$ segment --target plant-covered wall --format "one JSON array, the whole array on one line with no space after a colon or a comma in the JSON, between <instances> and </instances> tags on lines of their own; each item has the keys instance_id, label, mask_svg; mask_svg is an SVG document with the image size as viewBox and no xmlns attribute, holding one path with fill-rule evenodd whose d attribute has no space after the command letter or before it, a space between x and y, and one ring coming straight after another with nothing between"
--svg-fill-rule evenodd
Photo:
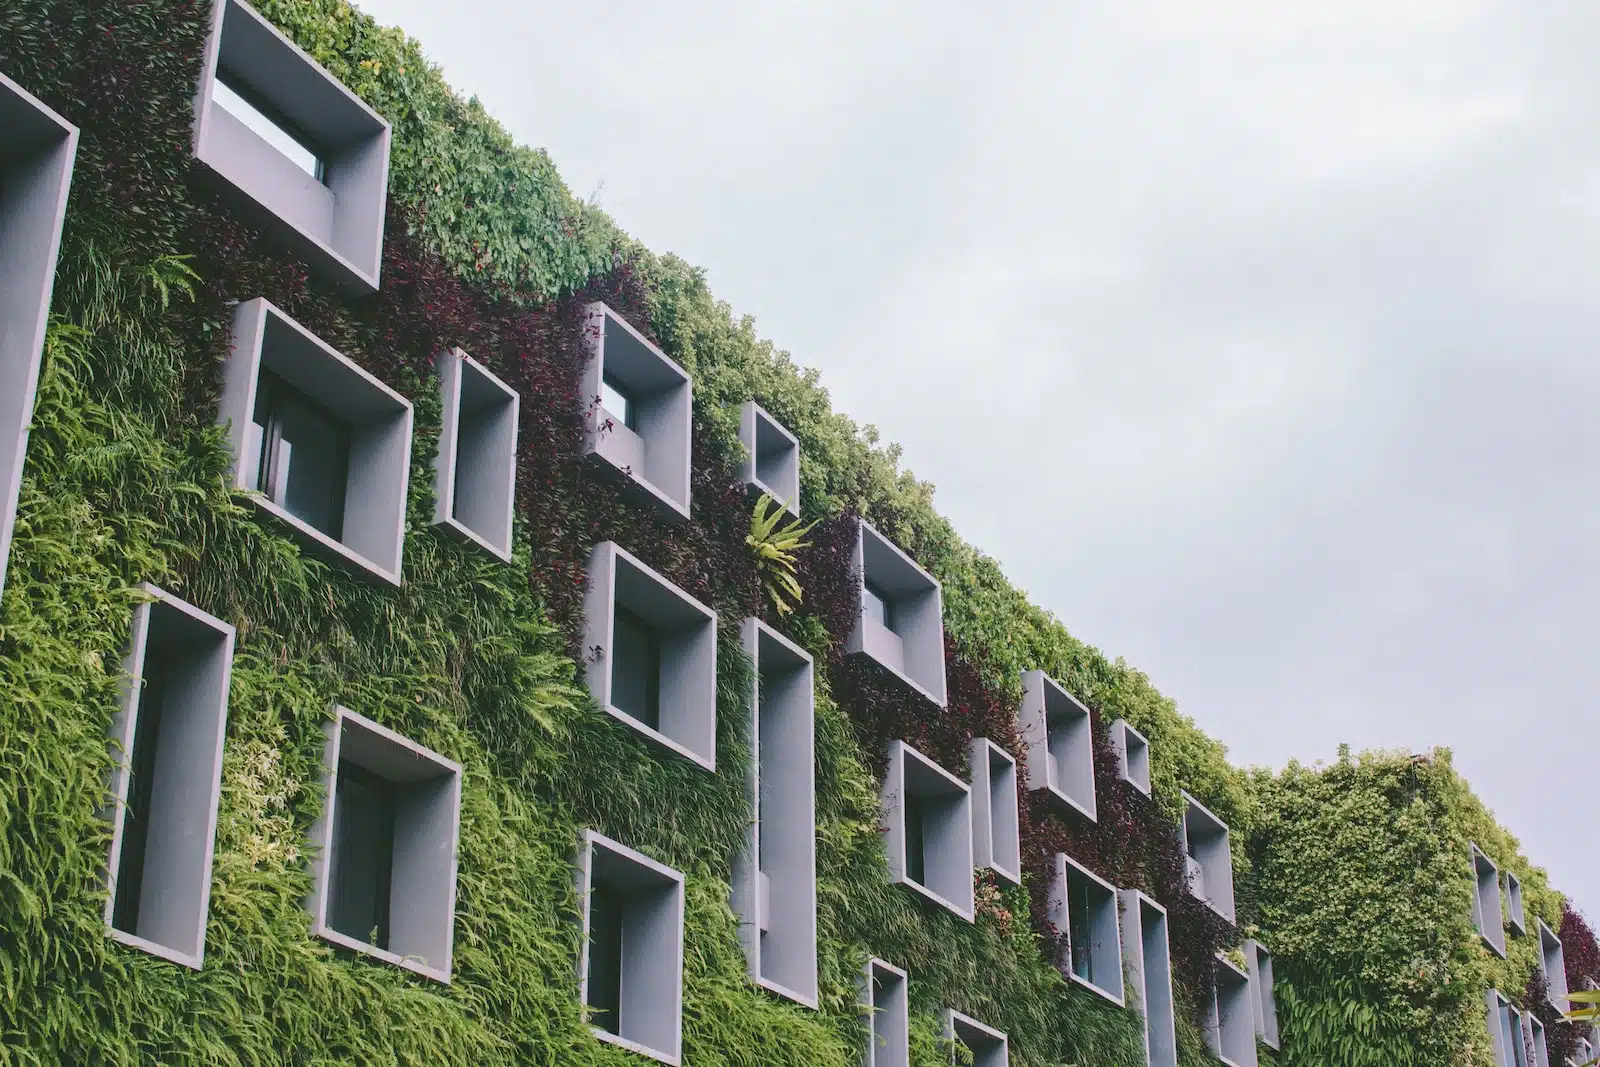
<instances>
[{"instance_id":1,"label":"plant-covered wall","mask_svg":"<svg viewBox=\"0 0 1600 1067\"><path fill-rule=\"evenodd\" d=\"M1009 1033L1014 1065L1128 1067L1144 1062L1136 1017L1061 979L1045 903L1053 854L1064 850L1116 885L1142 888L1170 910L1183 1065L1215 1064L1200 1035L1214 955L1255 931L1278 952L1286 1064L1485 1064L1482 989L1525 990L1533 963L1524 943L1491 965L1469 936L1465 839L1516 849L1439 756L1421 763L1377 757L1249 777L1139 672L1076 640L952 530L894 449L832 410L823 387L713 297L696 269L640 247L567 191L547 156L515 145L477 105L455 98L415 44L336 0L263 0L258 9L394 124L382 290L355 300L328 289L227 209L191 172L192 99L210 16L207 0L0 0L0 68L83 129L0 635L0 1045L16 1064L625 1064L636 1058L591 1039L576 998L577 906L570 865L581 829L595 828L688 873L684 1062L697 1067L856 1065L866 1038L856 996L865 959L881 955L911 972L914 1064L947 1064L935 1013L954 1006ZM113 944L104 934L106 731L119 702L120 661L139 582L154 582L238 626L205 966L198 974ZM214 423L233 302L264 296L417 405L402 587L384 589L312 557L227 485L225 444ZM447 987L333 950L308 932L305 834L321 809L322 726L340 703L462 763L464 780L453 982ZM903 737L959 774L978 735L1016 752L1021 673L1040 668L1093 708L1100 812L1093 827L1025 803L1022 889L981 880L975 924L927 908L887 884L877 797L887 741ZM744 835L750 676L736 622L758 614L816 657L821 1006L815 1013L761 993L748 980L728 899L729 860ZM670 758L595 708L582 687L582 591L589 547L614 539L720 615L717 773ZM602 298L656 341L694 377L693 521L666 526L582 457L582 308ZM521 394L515 558L507 565L429 526L440 415L432 358L459 345ZM842 654L856 611L849 553L864 516L943 582L949 709L937 715L909 689ZM800 558L801 610L780 618L745 542L751 508L738 484L737 405L754 397L801 440L803 513L820 521ZM1230 824L1240 896L1237 930L1182 892L1180 788ZM1600 970L1587 927L1519 856L1530 911L1559 928L1584 976ZM1153 799L1117 779L1106 732L1123 717L1151 740Z\"/></svg>"}]
</instances>

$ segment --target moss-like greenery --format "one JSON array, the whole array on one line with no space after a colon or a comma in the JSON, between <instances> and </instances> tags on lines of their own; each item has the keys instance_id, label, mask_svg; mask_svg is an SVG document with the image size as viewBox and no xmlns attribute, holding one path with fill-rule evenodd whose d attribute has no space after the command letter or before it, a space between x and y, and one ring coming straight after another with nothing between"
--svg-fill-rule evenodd
<instances>
[{"instance_id":1,"label":"moss-like greenery","mask_svg":"<svg viewBox=\"0 0 1600 1067\"><path fill-rule=\"evenodd\" d=\"M1212 952L1257 927L1279 954L1287 1064L1481 1064L1483 989L1526 995L1533 958L1520 938L1506 962L1486 960L1467 927L1467 838L1522 875L1529 912L1562 929L1562 902L1446 765L1379 758L1249 777L1138 671L1076 640L952 530L892 447L833 411L822 385L716 300L695 268L640 247L568 192L546 155L517 146L476 104L455 98L415 44L336 0L264 0L257 7L395 124L383 292L354 302L326 290L235 218L189 176L190 101L210 9L205 0L0 0L0 67L84 128L0 636L0 1047L17 1064L620 1066L637 1058L591 1039L576 1001L573 853L580 829L593 826L688 873L684 1062L695 1067L845 1067L859 1063L865 1032L855 998L865 958L878 954L910 970L917 1067L949 1063L936 1013L956 1006L1007 1032L1018 1067L1131 1067L1142 1062L1137 1017L1061 980L1043 910L1046 862L1061 847L1118 882L1146 889L1172 911L1181 1064L1214 1064L1199 1031ZM137 583L159 584L239 626L205 967L194 974L111 943L102 930L106 740ZM413 400L417 419L402 589L380 589L311 557L226 483L224 444L212 421L231 301L264 295ZM447 987L334 950L308 935L304 836L320 809L321 728L337 702L387 724L465 766L453 984ZM1042 667L1093 706L1099 743L1101 822L1091 829L1025 804L1025 888L981 884L975 925L930 910L885 883L876 782L886 736L911 736L959 774L966 740L982 733L1013 749L1020 674ZM738 619L763 612L816 656L821 1010L810 1012L758 992L747 979L728 899L729 858L742 835L751 671L735 637ZM579 682L582 564L590 544L613 538L717 609L721 623L717 773L666 756L593 707ZM695 378L695 521L668 528L638 509L581 457L578 313L601 297L656 338ZM516 555L507 566L428 527L439 414L430 358L449 345L466 347L524 395ZM847 547L864 515L943 581L952 701L941 717L839 654L854 613ZM774 620L743 542L749 507L734 480L737 404L754 396L800 438L804 512L823 520L800 564L807 600L794 618ZM1174 827L1186 788L1233 827L1243 931L1231 931L1183 895ZM1152 741L1155 798L1146 802L1114 780L1104 735L1115 718L1129 719Z\"/></svg>"}]
</instances>

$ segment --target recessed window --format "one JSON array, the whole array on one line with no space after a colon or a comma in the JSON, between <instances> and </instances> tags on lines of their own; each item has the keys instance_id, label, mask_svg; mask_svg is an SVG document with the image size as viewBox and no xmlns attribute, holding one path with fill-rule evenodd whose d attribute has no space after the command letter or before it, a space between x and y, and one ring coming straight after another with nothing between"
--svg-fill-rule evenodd
<instances>
[{"instance_id":1,"label":"recessed window","mask_svg":"<svg viewBox=\"0 0 1600 1067\"><path fill-rule=\"evenodd\" d=\"M1057 682L1040 670L1023 674L1024 695L1019 718L1029 790L1045 790L1064 807L1092 821L1098 817L1094 769L1092 720L1088 709Z\"/></svg>"},{"instance_id":2,"label":"recessed window","mask_svg":"<svg viewBox=\"0 0 1600 1067\"><path fill-rule=\"evenodd\" d=\"M969 1016L953 1010L947 1010L945 1014L945 1039L966 1049L971 1059L972 1067L1009 1067L1008 1039L1005 1034L988 1026Z\"/></svg>"},{"instance_id":3,"label":"recessed window","mask_svg":"<svg viewBox=\"0 0 1600 1067\"><path fill-rule=\"evenodd\" d=\"M585 335L592 356L584 370L583 396L591 398L592 409L587 414L586 450L609 468L667 521L685 521L690 514L692 384L686 372L612 309L599 302L589 305Z\"/></svg>"},{"instance_id":4,"label":"recessed window","mask_svg":"<svg viewBox=\"0 0 1600 1067\"><path fill-rule=\"evenodd\" d=\"M740 440L746 455L742 480L749 484L753 492L767 494L787 509L791 515L799 516L799 444L795 436L752 399L741 408Z\"/></svg>"},{"instance_id":5,"label":"recessed window","mask_svg":"<svg viewBox=\"0 0 1600 1067\"><path fill-rule=\"evenodd\" d=\"M1557 1011L1564 1013L1570 1010L1568 995L1569 990L1565 968L1564 950L1560 937L1540 918L1536 923L1539 940L1539 965L1546 982L1548 1000Z\"/></svg>"},{"instance_id":6,"label":"recessed window","mask_svg":"<svg viewBox=\"0 0 1600 1067\"><path fill-rule=\"evenodd\" d=\"M1475 844L1470 844L1470 850L1474 883L1472 922L1486 945L1497 955L1503 958L1506 954L1504 924L1498 866Z\"/></svg>"},{"instance_id":7,"label":"recessed window","mask_svg":"<svg viewBox=\"0 0 1600 1067\"><path fill-rule=\"evenodd\" d=\"M232 352L226 365L218 421L226 428L233 451L235 487L253 491L256 506L286 524L312 553L357 566L363 574L399 585L411 451L412 408L409 401L299 325L266 300L257 298L235 308Z\"/></svg>"},{"instance_id":8,"label":"recessed window","mask_svg":"<svg viewBox=\"0 0 1600 1067\"><path fill-rule=\"evenodd\" d=\"M130 679L125 704L112 723L112 738L118 761L112 784L112 846L108 869L109 895L105 918L114 939L198 970L202 963L234 637L233 627L150 585L143 590L155 600L136 609L126 669Z\"/></svg>"},{"instance_id":9,"label":"recessed window","mask_svg":"<svg viewBox=\"0 0 1600 1067\"><path fill-rule=\"evenodd\" d=\"M891 882L905 885L916 893L971 923L974 917L973 880L972 806L969 786L900 740L890 744L888 767L883 786L884 830Z\"/></svg>"},{"instance_id":10,"label":"recessed window","mask_svg":"<svg viewBox=\"0 0 1600 1067\"><path fill-rule=\"evenodd\" d=\"M860 578L860 616L847 644L847 653L866 656L941 708L946 702L941 587L936 580L867 523L862 520L852 566Z\"/></svg>"},{"instance_id":11,"label":"recessed window","mask_svg":"<svg viewBox=\"0 0 1600 1067\"><path fill-rule=\"evenodd\" d=\"M1550 1067L1547 1035L1545 1025L1530 1011L1524 1015L1527 1032L1528 1044L1533 1052L1529 1067Z\"/></svg>"},{"instance_id":12,"label":"recessed window","mask_svg":"<svg viewBox=\"0 0 1600 1067\"><path fill-rule=\"evenodd\" d=\"M436 524L481 546L504 561L511 558L520 398L517 393L466 353L458 349L442 353L435 359L443 408L439 449L435 462Z\"/></svg>"},{"instance_id":13,"label":"recessed window","mask_svg":"<svg viewBox=\"0 0 1600 1067\"><path fill-rule=\"evenodd\" d=\"M1244 947L1248 971L1253 992L1253 1004L1256 1034L1259 1040L1276 1051L1280 1048L1278 1021L1275 997L1275 978L1272 954L1257 940L1247 940Z\"/></svg>"},{"instance_id":14,"label":"recessed window","mask_svg":"<svg viewBox=\"0 0 1600 1067\"><path fill-rule=\"evenodd\" d=\"M871 959L867 966L861 999L869 1017L869 1033L865 1067L909 1067L909 1009L908 978L905 971L879 959Z\"/></svg>"},{"instance_id":15,"label":"recessed window","mask_svg":"<svg viewBox=\"0 0 1600 1067\"><path fill-rule=\"evenodd\" d=\"M338 946L397 965L442 982L450 982L459 830L461 771L458 764L342 707L327 726L325 806L312 832L314 893L311 902L314 933Z\"/></svg>"},{"instance_id":16,"label":"recessed window","mask_svg":"<svg viewBox=\"0 0 1600 1067\"><path fill-rule=\"evenodd\" d=\"M751 977L759 986L814 1009L818 1003L814 787L814 682L811 656L756 618L748 618L741 627L744 647L755 667L752 726L753 759L747 793L754 814L742 852L733 863L733 904L740 917L740 932Z\"/></svg>"},{"instance_id":17,"label":"recessed window","mask_svg":"<svg viewBox=\"0 0 1600 1067\"><path fill-rule=\"evenodd\" d=\"M1065 854L1057 854L1055 879L1050 900L1051 921L1066 937L1066 972L1072 980L1120 1006L1124 1003L1124 984L1121 937L1116 889Z\"/></svg>"},{"instance_id":18,"label":"recessed window","mask_svg":"<svg viewBox=\"0 0 1600 1067\"><path fill-rule=\"evenodd\" d=\"M1119 719L1113 724L1110 734L1112 746L1117 758L1118 777L1146 796L1152 795L1152 787L1149 745L1147 739L1127 721Z\"/></svg>"},{"instance_id":19,"label":"recessed window","mask_svg":"<svg viewBox=\"0 0 1600 1067\"><path fill-rule=\"evenodd\" d=\"M716 769L716 614L613 542L603 542L591 552L586 599L586 673L590 694L603 710L657 743L707 769Z\"/></svg>"},{"instance_id":20,"label":"recessed window","mask_svg":"<svg viewBox=\"0 0 1600 1067\"><path fill-rule=\"evenodd\" d=\"M58 251L78 141L78 130L10 79L0 73L0 263L5 265L4 281L0 285L0 588L3 592L46 329Z\"/></svg>"},{"instance_id":21,"label":"recessed window","mask_svg":"<svg viewBox=\"0 0 1600 1067\"><path fill-rule=\"evenodd\" d=\"M1016 761L1010 754L988 739L973 739L969 749L974 813L974 863L979 868L990 868L1000 877L1014 884L1021 883L1020 831Z\"/></svg>"},{"instance_id":22,"label":"recessed window","mask_svg":"<svg viewBox=\"0 0 1600 1067\"><path fill-rule=\"evenodd\" d=\"M580 997L588 1012L592 1032L599 1039L675 1066L680 1062L684 917L684 875L592 830L585 832L576 868L577 889L582 907L583 950L579 962Z\"/></svg>"},{"instance_id":23,"label":"recessed window","mask_svg":"<svg viewBox=\"0 0 1600 1067\"><path fill-rule=\"evenodd\" d=\"M1188 892L1230 923L1235 920L1235 905L1230 832L1227 825L1185 791L1183 795L1185 811L1182 823L1182 840L1186 858Z\"/></svg>"},{"instance_id":24,"label":"recessed window","mask_svg":"<svg viewBox=\"0 0 1600 1067\"><path fill-rule=\"evenodd\" d=\"M230 206L280 248L298 257L321 279L357 293L375 293L379 284L390 148L390 125L242 0L218 0L197 92L194 153L201 172Z\"/></svg>"},{"instance_id":25,"label":"recessed window","mask_svg":"<svg viewBox=\"0 0 1600 1067\"><path fill-rule=\"evenodd\" d=\"M1257 1067L1258 1061L1249 975L1226 958L1219 956L1214 961L1214 993L1210 1002L1205 1037L1207 1044L1223 1063L1231 1067Z\"/></svg>"},{"instance_id":26,"label":"recessed window","mask_svg":"<svg viewBox=\"0 0 1600 1067\"><path fill-rule=\"evenodd\" d=\"M1142 1015L1147 1067L1178 1067L1167 912L1161 905L1137 890L1123 890L1118 894L1123 952L1127 967L1127 977L1134 995L1132 1007Z\"/></svg>"},{"instance_id":27,"label":"recessed window","mask_svg":"<svg viewBox=\"0 0 1600 1067\"><path fill-rule=\"evenodd\" d=\"M1503 880L1506 897L1507 911L1506 917L1508 926L1516 933L1525 935L1527 931L1526 917L1520 880L1513 872L1508 870L1504 872Z\"/></svg>"}]
</instances>

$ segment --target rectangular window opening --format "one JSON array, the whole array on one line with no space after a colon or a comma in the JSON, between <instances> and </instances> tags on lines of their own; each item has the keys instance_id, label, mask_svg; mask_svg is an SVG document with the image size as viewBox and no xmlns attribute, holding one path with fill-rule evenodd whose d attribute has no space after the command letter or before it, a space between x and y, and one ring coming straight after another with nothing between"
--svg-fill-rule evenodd
<instances>
[{"instance_id":1,"label":"rectangular window opening","mask_svg":"<svg viewBox=\"0 0 1600 1067\"><path fill-rule=\"evenodd\" d=\"M601 404L622 425L637 432L638 428L638 406L635 398L630 390L612 375L604 374L602 378L601 391Z\"/></svg>"},{"instance_id":2,"label":"rectangular window opening","mask_svg":"<svg viewBox=\"0 0 1600 1067\"><path fill-rule=\"evenodd\" d=\"M269 371L261 370L253 421L261 436L254 488L295 517L337 541L343 538L345 499L350 463L350 431L343 421L305 394Z\"/></svg>"},{"instance_id":3,"label":"rectangular window opening","mask_svg":"<svg viewBox=\"0 0 1600 1067\"><path fill-rule=\"evenodd\" d=\"M892 603L888 596L871 583L865 583L863 589L863 602L864 614L878 622L887 629L894 630L894 623Z\"/></svg>"},{"instance_id":4,"label":"rectangular window opening","mask_svg":"<svg viewBox=\"0 0 1600 1067\"><path fill-rule=\"evenodd\" d=\"M1095 984L1092 937L1091 932L1091 912L1090 885L1085 878L1069 875L1067 882L1068 898L1069 938L1072 956L1071 965L1074 974L1091 984Z\"/></svg>"},{"instance_id":5,"label":"rectangular window opening","mask_svg":"<svg viewBox=\"0 0 1600 1067\"><path fill-rule=\"evenodd\" d=\"M394 784L351 762L340 760L337 775L330 877L331 894L328 911L328 925L335 931L386 950L389 943L390 907L395 829L396 791Z\"/></svg>"},{"instance_id":6,"label":"rectangular window opening","mask_svg":"<svg viewBox=\"0 0 1600 1067\"><path fill-rule=\"evenodd\" d=\"M660 686L662 667L662 651L660 635L647 620L619 603L615 606L612 699L617 708L652 729L660 729Z\"/></svg>"},{"instance_id":7,"label":"rectangular window opening","mask_svg":"<svg viewBox=\"0 0 1600 1067\"><path fill-rule=\"evenodd\" d=\"M920 885L926 885L926 798L908 793L905 798L904 807L905 869L908 879Z\"/></svg>"},{"instance_id":8,"label":"rectangular window opening","mask_svg":"<svg viewBox=\"0 0 1600 1067\"><path fill-rule=\"evenodd\" d=\"M591 889L589 904L590 914L587 984L587 1005L590 1010L592 1024L612 1034L620 1034L620 1019L623 949L624 903L621 894L612 887L597 883Z\"/></svg>"},{"instance_id":9,"label":"rectangular window opening","mask_svg":"<svg viewBox=\"0 0 1600 1067\"><path fill-rule=\"evenodd\" d=\"M130 773L112 923L116 929L138 936L139 916L143 890L146 853L150 829L154 783L169 664L155 653L147 653L143 670L143 687L140 695L133 747L129 761Z\"/></svg>"},{"instance_id":10,"label":"rectangular window opening","mask_svg":"<svg viewBox=\"0 0 1600 1067\"><path fill-rule=\"evenodd\" d=\"M219 71L214 90L215 102L298 168L321 184L326 182L325 162L306 137L294 130L293 124L278 114L240 81L231 77L224 71Z\"/></svg>"}]
</instances>

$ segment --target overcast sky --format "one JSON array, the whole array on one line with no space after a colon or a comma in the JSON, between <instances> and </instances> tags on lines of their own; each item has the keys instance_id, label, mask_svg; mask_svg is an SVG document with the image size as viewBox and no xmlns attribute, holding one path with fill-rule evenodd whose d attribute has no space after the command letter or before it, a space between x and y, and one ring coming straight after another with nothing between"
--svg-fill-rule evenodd
<instances>
[{"instance_id":1,"label":"overcast sky","mask_svg":"<svg viewBox=\"0 0 1600 1067\"><path fill-rule=\"evenodd\" d=\"M1574 810L1596 805L1597 488L1600 292L1600 6L1589 0L1491 3L1468 0L1231 0L1003 5L962 2L757 4L714 0L564 5L502 0L357 0L367 11L416 35L458 90L479 96L522 142L547 147L570 185L650 246L706 267L715 291L825 380L838 408L896 440L959 530L1080 636L1142 668L1242 764L1332 759L1338 746L1451 746L1463 773L1561 886L1600 919L1600 848Z\"/></svg>"}]
</instances>

